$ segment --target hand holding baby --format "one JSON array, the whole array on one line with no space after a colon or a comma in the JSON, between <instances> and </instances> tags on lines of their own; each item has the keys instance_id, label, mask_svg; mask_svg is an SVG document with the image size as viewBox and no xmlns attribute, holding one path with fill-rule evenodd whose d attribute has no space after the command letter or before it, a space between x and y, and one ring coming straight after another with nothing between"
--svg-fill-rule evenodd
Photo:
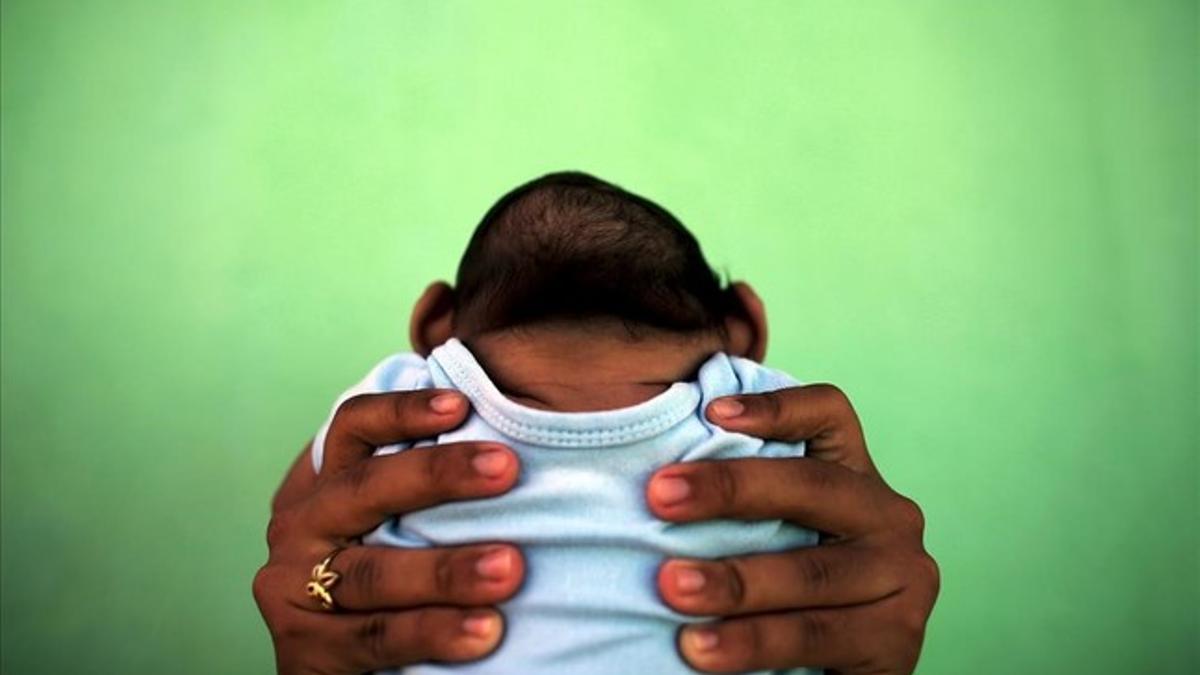
<instances>
[{"instance_id":1,"label":"hand holding baby","mask_svg":"<svg viewBox=\"0 0 1200 675\"><path fill-rule=\"evenodd\" d=\"M267 536L270 558L254 578L254 594L273 638L280 673L357 673L431 660L458 661L476 659L495 648L502 634L501 615L488 606L508 598L517 590L523 575L523 560L515 547L486 545L414 550L356 545L350 542L388 518L452 500L495 496L513 487L519 468L511 451L490 443L459 443L372 458L375 446L429 435L458 426L469 411L465 400L458 393L429 390L361 396L340 407L326 444L329 469L317 477L303 452L276 496ZM338 614L322 614L302 591L314 560L335 548L343 548L336 561L343 574L336 588Z\"/></svg>"},{"instance_id":2,"label":"hand holding baby","mask_svg":"<svg viewBox=\"0 0 1200 675\"><path fill-rule=\"evenodd\" d=\"M684 630L679 643L684 657L701 670L721 671L808 666L838 667L842 672L907 673L913 671L939 585L937 567L924 548L919 507L886 485L871 462L855 412L846 397L829 385L814 385L737 398L741 413L720 416L722 401L709 408L710 419L728 429L784 441L808 440L809 457L770 461L752 459L676 464L660 470L647 487L647 502L662 519L683 521L718 517L786 519L827 533L822 546L718 561L667 561L660 570L659 587L663 600L680 612L730 617L714 625ZM255 578L255 596L271 630L281 672L355 673L431 660L470 661L493 650L503 629L493 605L516 593L525 570L515 548L482 546L411 550L351 545L338 556L346 573L338 588L339 614L320 614L300 591L315 557L374 527L390 516L449 500L493 496L510 489L518 473L515 457L488 444L466 443L372 458L373 447L445 431L462 422L468 409L456 393L430 407L444 391L391 392L364 397L338 411L335 437L326 443L329 461L341 469L318 482L304 451L279 492L269 533L270 559ZM665 489L663 480L684 480L687 491Z\"/></svg>"},{"instance_id":3,"label":"hand holding baby","mask_svg":"<svg viewBox=\"0 0 1200 675\"><path fill-rule=\"evenodd\" d=\"M807 441L808 457L779 460L747 459L676 464L659 471L649 484L648 501L655 513L669 521L693 521L715 518L780 519L823 532L822 546L709 561L667 561L658 574L660 592L669 605L684 613L730 617L716 624L682 630L679 650L699 670L722 672L814 666L834 668L843 673L908 673L914 670L940 582L937 565L923 545L923 516L917 504L889 488L870 460L859 421L847 396L831 385L813 385L716 401L708 410L709 419L729 430L781 441ZM665 481L684 481L686 489L662 487Z\"/></svg>"}]
</instances>

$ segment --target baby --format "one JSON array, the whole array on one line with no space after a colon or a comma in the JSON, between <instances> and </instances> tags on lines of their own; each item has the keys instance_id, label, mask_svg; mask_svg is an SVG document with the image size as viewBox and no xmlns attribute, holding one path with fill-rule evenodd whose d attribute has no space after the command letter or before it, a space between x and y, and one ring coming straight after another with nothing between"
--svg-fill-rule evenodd
<instances>
[{"instance_id":1,"label":"baby","mask_svg":"<svg viewBox=\"0 0 1200 675\"><path fill-rule=\"evenodd\" d=\"M522 475L514 489L498 498L450 503L397 518L364 537L365 544L423 547L504 541L521 546L528 567L523 588L501 607L506 616L505 639L493 654L477 662L457 665L425 664L405 669L410 673L693 673L675 651L676 632L684 623L699 620L670 611L657 596L655 574L665 556L715 558L816 544L816 533L776 521L670 524L652 517L645 504L644 485L655 469L679 461L748 457L791 457L803 454L803 446L768 442L723 430L707 421L703 410L714 397L772 390L797 385L795 379L757 364L765 354L766 327L762 306L744 283L722 288L694 238L675 217L653 202L583 173L570 172L545 175L506 194L488 211L474 233L459 266L456 289L437 282L416 302L409 333L416 352L389 356L337 402L358 394L437 387L459 390L471 401L472 413L460 428L414 445L484 440L507 443L520 458ZM328 423L315 436L312 461L320 472ZM408 444L380 448L379 454L403 451Z\"/></svg>"}]
</instances>

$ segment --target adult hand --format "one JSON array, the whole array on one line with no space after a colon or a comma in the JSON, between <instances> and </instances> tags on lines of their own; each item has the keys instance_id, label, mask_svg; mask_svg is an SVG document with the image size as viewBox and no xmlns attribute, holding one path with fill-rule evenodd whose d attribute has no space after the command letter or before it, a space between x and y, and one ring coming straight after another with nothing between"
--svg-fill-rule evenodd
<instances>
[{"instance_id":1,"label":"adult hand","mask_svg":"<svg viewBox=\"0 0 1200 675\"><path fill-rule=\"evenodd\" d=\"M397 667L423 661L468 661L487 655L497 646L503 633L503 618L493 605L516 593L524 574L524 562L517 548L502 544L423 549L363 546L355 541L390 517L448 501L493 496L511 489L518 475L518 460L509 448L495 443L456 443L373 458L375 447L434 435L460 425L468 412L467 400L455 392L426 390L356 396L338 409L326 439L323 469L315 475L306 449L294 465L276 497L267 536L270 557L254 578L253 593L274 641L278 672L285 674L346 674ZM328 612L304 591L314 566L340 548L330 567L342 577L330 588L337 608Z\"/></svg>"},{"instance_id":2,"label":"adult hand","mask_svg":"<svg viewBox=\"0 0 1200 675\"><path fill-rule=\"evenodd\" d=\"M665 602L682 613L723 617L717 622L684 628L679 634L679 651L694 668L716 672L822 666L843 673L911 673L915 668L940 581L936 563L923 547L923 514L914 502L890 489L870 460L859 421L846 395L831 385L812 385L763 394L729 397L714 401L705 412L710 420L728 430L785 442L807 441L807 457L790 459L747 459L676 464L659 470L648 483L647 498L652 511L665 520L680 522L725 518L750 520L779 519L822 532L822 545L779 553L759 554L716 560L668 560L660 568L657 585Z\"/></svg>"}]
</instances>

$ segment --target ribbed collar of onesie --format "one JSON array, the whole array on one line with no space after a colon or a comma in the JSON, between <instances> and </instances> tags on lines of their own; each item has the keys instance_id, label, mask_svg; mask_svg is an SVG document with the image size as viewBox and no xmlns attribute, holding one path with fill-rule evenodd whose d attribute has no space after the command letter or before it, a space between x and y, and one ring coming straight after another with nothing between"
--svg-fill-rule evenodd
<instances>
[{"instance_id":1,"label":"ribbed collar of onesie","mask_svg":"<svg viewBox=\"0 0 1200 675\"><path fill-rule=\"evenodd\" d=\"M662 433L694 414L701 400L700 384L693 382L677 382L656 397L630 407L596 412L559 412L535 409L516 403L501 393L466 346L457 339L453 338L433 350L428 360L443 371L453 386L467 396L477 413L489 424L511 438L536 445L565 448L589 448L619 446L647 439Z\"/></svg>"}]
</instances>

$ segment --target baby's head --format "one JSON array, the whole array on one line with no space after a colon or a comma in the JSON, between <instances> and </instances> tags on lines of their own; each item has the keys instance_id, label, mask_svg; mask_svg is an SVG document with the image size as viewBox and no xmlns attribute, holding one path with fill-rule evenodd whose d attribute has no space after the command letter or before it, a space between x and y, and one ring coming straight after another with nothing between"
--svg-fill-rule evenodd
<instances>
[{"instance_id":1,"label":"baby's head","mask_svg":"<svg viewBox=\"0 0 1200 675\"><path fill-rule=\"evenodd\" d=\"M467 341L495 333L532 334L545 330L581 332L622 341L668 340L761 360L766 348L766 325L762 305L748 285L738 282L724 287L703 256L697 240L671 213L653 202L582 172L558 172L541 177L511 190L487 211L474 233L460 262L454 289L441 281L428 287L414 309L409 333L415 349L424 354L451 336Z\"/></svg>"}]
</instances>

